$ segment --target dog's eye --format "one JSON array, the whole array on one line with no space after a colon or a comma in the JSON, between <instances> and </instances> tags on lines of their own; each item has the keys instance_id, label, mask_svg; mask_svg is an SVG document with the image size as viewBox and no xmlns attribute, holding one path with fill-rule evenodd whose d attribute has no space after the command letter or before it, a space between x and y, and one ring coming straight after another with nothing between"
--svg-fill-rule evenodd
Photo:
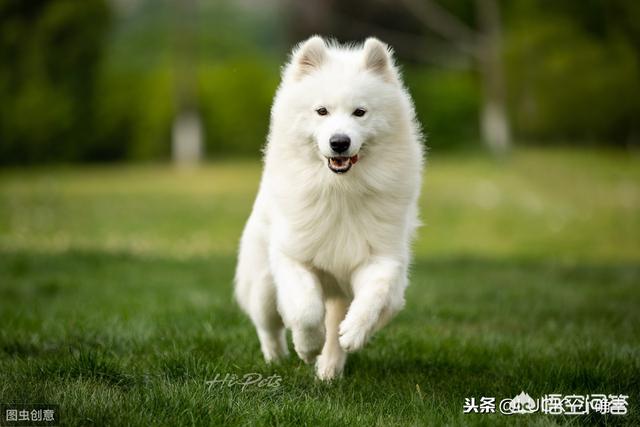
<instances>
[{"instance_id":1,"label":"dog's eye","mask_svg":"<svg viewBox=\"0 0 640 427\"><path fill-rule=\"evenodd\" d=\"M353 115L357 117L361 117L365 115L366 111L366 110L362 108L358 108L354 110Z\"/></svg>"},{"instance_id":2,"label":"dog's eye","mask_svg":"<svg viewBox=\"0 0 640 427\"><path fill-rule=\"evenodd\" d=\"M318 115L323 116L327 115L328 114L328 110L324 107L321 107L316 110L316 111Z\"/></svg>"}]
</instances>

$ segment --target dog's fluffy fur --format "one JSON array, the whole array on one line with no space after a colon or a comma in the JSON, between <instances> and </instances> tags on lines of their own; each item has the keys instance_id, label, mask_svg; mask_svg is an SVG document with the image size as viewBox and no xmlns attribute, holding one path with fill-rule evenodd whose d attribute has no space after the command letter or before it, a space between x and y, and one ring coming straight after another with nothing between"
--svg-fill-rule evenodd
<instances>
[{"instance_id":1,"label":"dog's fluffy fur","mask_svg":"<svg viewBox=\"0 0 640 427\"><path fill-rule=\"evenodd\" d=\"M370 38L361 46L341 46L314 36L296 47L286 67L272 107L270 131L264 157L264 169L258 195L242 236L236 275L236 299L255 325L264 357L269 362L288 355L284 328L291 329L295 351L307 364L316 361L316 372L319 379L330 380L342 374L347 353L361 349L370 336L403 307L412 237L418 224L417 209L423 166L422 139L411 98L404 87L390 49L377 39ZM350 138L349 148L340 154L334 151L330 142L336 134Z\"/></svg>"}]
</instances>

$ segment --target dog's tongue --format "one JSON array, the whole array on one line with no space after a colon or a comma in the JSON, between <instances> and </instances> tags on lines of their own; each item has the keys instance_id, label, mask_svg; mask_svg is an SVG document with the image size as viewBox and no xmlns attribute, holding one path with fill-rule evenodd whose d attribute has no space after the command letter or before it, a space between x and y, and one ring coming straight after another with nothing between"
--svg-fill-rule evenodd
<instances>
[{"instance_id":1,"label":"dog's tongue","mask_svg":"<svg viewBox=\"0 0 640 427\"><path fill-rule=\"evenodd\" d=\"M355 156L347 157L334 157L330 159L330 161L335 167L348 166L354 164L358 161L358 155L353 155Z\"/></svg>"},{"instance_id":2,"label":"dog's tongue","mask_svg":"<svg viewBox=\"0 0 640 427\"><path fill-rule=\"evenodd\" d=\"M358 154L350 157L335 157L329 158L329 167L335 172L340 173L348 171L352 165L358 161Z\"/></svg>"}]
</instances>

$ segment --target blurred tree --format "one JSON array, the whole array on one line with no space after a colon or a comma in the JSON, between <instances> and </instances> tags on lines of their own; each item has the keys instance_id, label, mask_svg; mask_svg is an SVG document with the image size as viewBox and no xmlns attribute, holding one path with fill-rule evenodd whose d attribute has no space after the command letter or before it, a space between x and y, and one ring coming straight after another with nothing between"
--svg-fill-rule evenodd
<instances>
[{"instance_id":1,"label":"blurred tree","mask_svg":"<svg viewBox=\"0 0 640 427\"><path fill-rule=\"evenodd\" d=\"M127 157L134 159L170 159L172 155L172 136L180 127L188 137L201 134L204 154L209 158L227 156L259 156L268 128L270 104L277 85L278 69L286 54L283 41L284 28L280 11L261 1L245 1L241 4L227 0L213 2L197 1L186 20L181 9L185 4L178 0L140 0L136 5L121 12L112 35L110 50L101 74L101 87L104 94L102 113L104 128L110 128L109 135L127 135L118 141L126 147ZM200 124L193 120L192 111L198 111ZM182 126L173 126L180 115Z\"/></svg>"},{"instance_id":2,"label":"blurred tree","mask_svg":"<svg viewBox=\"0 0 640 427\"><path fill-rule=\"evenodd\" d=\"M57 161L169 159L171 155L172 125L178 111L198 110L207 157L258 155L268 128L270 104L278 82L278 70L292 44L316 32L343 40L361 40L373 34L393 45L432 147L475 147L483 132L487 141L508 141L510 129L519 142L640 144L640 2L617 0L564 0L560 2L532 0L339 0L219 0L214 2L195 0L198 12L180 20L179 33L192 33L187 49L172 43L180 0L0 0L0 164ZM191 65L180 55L190 50ZM182 102L180 93L189 93Z\"/></svg>"},{"instance_id":3,"label":"blurred tree","mask_svg":"<svg viewBox=\"0 0 640 427\"><path fill-rule=\"evenodd\" d=\"M172 160L177 164L183 166L189 166L199 163L203 155L203 129L201 117L197 102L197 77L195 69L197 59L195 46L196 36L194 25L197 8L196 0L174 0L173 5L175 10L174 17L174 49L175 111L172 129Z\"/></svg>"},{"instance_id":4,"label":"blurred tree","mask_svg":"<svg viewBox=\"0 0 640 427\"><path fill-rule=\"evenodd\" d=\"M636 22L640 19L640 8L632 6L635 2L625 3L596 1L551 3L543 10L536 1L522 0L510 7L508 19L509 24L506 57L509 71L510 103L514 123L521 137L541 142L562 140L577 143L605 141L610 144L638 144L640 120L640 61L637 38L633 32L633 23L628 26L618 24L625 21ZM638 19L634 20L623 16L628 14Z\"/></svg>"},{"instance_id":5,"label":"blurred tree","mask_svg":"<svg viewBox=\"0 0 640 427\"><path fill-rule=\"evenodd\" d=\"M104 0L86 0L79 2L68 0L34 0L30 1L10 0L0 0L0 91L2 98L0 105L0 162L30 162L54 159L61 160L80 160L113 155L117 153L105 153L91 143L94 123L94 84L99 63L105 44L110 15L109 10Z\"/></svg>"},{"instance_id":6,"label":"blurred tree","mask_svg":"<svg viewBox=\"0 0 640 427\"><path fill-rule=\"evenodd\" d=\"M640 142L640 3L621 0L564 0L560 2L529 0L506 1L502 0L360 0L336 1L308 0L302 7L293 2L293 35L296 41L314 33L332 34L342 40L361 40L372 34L390 43L405 66L406 83L412 88L420 117L426 125L430 146L451 146L458 137L474 142L469 113L476 107L479 126L478 133L494 152L501 152L509 146L512 134L529 141L547 141L581 143L588 141L634 144ZM470 70L478 76L478 90L471 90L465 70Z\"/></svg>"},{"instance_id":7,"label":"blurred tree","mask_svg":"<svg viewBox=\"0 0 640 427\"><path fill-rule=\"evenodd\" d=\"M477 23L477 28L473 28L433 0L401 0L405 7L413 13L422 23L425 27L451 43L452 48L459 50L461 54L470 56L476 65L481 77L483 100L480 115L480 121L481 137L493 153L498 154L507 150L511 144L510 126L507 112L505 88L505 80L502 59L502 27L499 4L497 0L475 0L475 12Z\"/></svg>"}]
</instances>

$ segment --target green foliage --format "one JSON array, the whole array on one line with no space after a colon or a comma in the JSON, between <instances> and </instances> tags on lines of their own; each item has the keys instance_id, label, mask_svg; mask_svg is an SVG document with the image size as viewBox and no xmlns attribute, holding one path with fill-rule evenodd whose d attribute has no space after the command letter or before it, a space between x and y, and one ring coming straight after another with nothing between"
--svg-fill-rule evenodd
<instances>
[{"instance_id":1,"label":"green foliage","mask_svg":"<svg viewBox=\"0 0 640 427\"><path fill-rule=\"evenodd\" d=\"M410 67L405 70L404 76L415 103L417 115L425 133L427 146L431 148L441 149L467 147L477 141L478 129L479 96L476 80L470 72L446 72L442 71L426 72L422 68Z\"/></svg>"},{"instance_id":2,"label":"green foliage","mask_svg":"<svg viewBox=\"0 0 640 427\"><path fill-rule=\"evenodd\" d=\"M94 126L92 105L94 84L110 18L109 10L104 0L90 0L79 2L69 0L49 1L23 1L2 0L0 4L0 91L2 98L0 105L0 163L15 162L30 162L55 159L70 159L79 160L88 157ZM86 141L85 146L79 143L80 138Z\"/></svg>"},{"instance_id":3,"label":"green foliage","mask_svg":"<svg viewBox=\"0 0 640 427\"><path fill-rule=\"evenodd\" d=\"M174 84L171 69L167 66L154 68L148 72L132 69L110 69L103 71L97 84L95 114L99 126L96 126L95 142L92 148L98 159L131 159L142 160L167 158L169 151L170 129L174 111L173 98Z\"/></svg>"},{"instance_id":4,"label":"green foliage","mask_svg":"<svg viewBox=\"0 0 640 427\"><path fill-rule=\"evenodd\" d=\"M637 128L640 114L640 68L637 56L628 42L618 37L607 39L596 39L584 33L572 22L566 19L555 19L549 18L534 25L522 25L511 31L508 41L507 60L511 101L515 128L521 136L532 140L603 141L625 143Z\"/></svg>"},{"instance_id":5,"label":"green foliage","mask_svg":"<svg viewBox=\"0 0 640 427\"><path fill-rule=\"evenodd\" d=\"M161 160L169 157L172 122L181 104L196 105L203 120L207 156L214 158L229 156L257 156L267 134L270 103L278 82L278 72L289 48L296 40L286 40L293 30L306 36L305 21L292 22L296 8L285 9L275 1L253 6L234 1L199 2L190 15L174 0L145 0L128 3L103 0L36 0L32 1L0 0L0 164L105 160ZM583 144L592 140L609 145L637 144L640 133L640 9L636 2L594 0L553 2L542 7L538 1L525 0L500 3L504 27L504 52L509 111L514 136L520 141ZM431 148L480 147L478 125L482 93L476 68L465 70L447 70L410 62L399 58ZM392 28L399 33L408 32L418 39L423 36L419 22L408 16L406 10L383 2L372 9L372 16L360 17L361 3L356 1L326 8L329 29L340 25L340 13L348 12L364 25L371 19L372 28ZM440 0L443 6L471 27L477 26L475 1L467 0ZM177 81L185 68L194 71L185 78L196 94L184 101ZM415 51L414 57L443 57L448 47L446 40L441 53L398 48L397 52ZM348 33L358 40L367 36L358 25ZM455 60L456 49L450 51L455 64L467 63ZM393 6L394 13L384 12Z\"/></svg>"},{"instance_id":6,"label":"green foliage","mask_svg":"<svg viewBox=\"0 0 640 427\"><path fill-rule=\"evenodd\" d=\"M237 58L220 63L204 66L199 71L199 103L203 116L207 141L207 152L212 158L227 155L243 155L258 156L267 136L270 114L270 108L279 78L279 65L271 61L261 61L257 58Z\"/></svg>"},{"instance_id":7,"label":"green foliage","mask_svg":"<svg viewBox=\"0 0 640 427\"><path fill-rule=\"evenodd\" d=\"M97 130L105 147L121 150L120 159L166 159L169 155L172 123L177 106L177 72L185 58L178 52L171 51L177 30L190 32L195 57L191 58L194 73L186 78L194 78L195 99L189 101L197 106L203 121L207 157L215 158L238 155L258 156L267 134L270 106L278 80L279 64L264 55L278 45L278 29L273 27L275 18L269 14L256 16L240 12L227 2L199 4L196 21L173 21L177 5L166 1L154 2L142 2L140 9L125 22L119 22L112 36L112 48L102 68L99 82L100 94L97 100L100 126Z\"/></svg>"},{"instance_id":8,"label":"green foliage","mask_svg":"<svg viewBox=\"0 0 640 427\"><path fill-rule=\"evenodd\" d=\"M253 157L258 157L268 131L270 105L278 82L278 64L266 61L261 61L254 57L246 59L231 59L222 63L202 65L197 72L197 103L202 118L206 140L205 154L210 157L247 155ZM99 85L99 102L96 109L100 123L99 134L106 150L121 150L118 157L142 160L168 158L173 117L175 110L175 81L172 67L166 63L147 71L117 68L105 70Z\"/></svg>"}]
</instances>

